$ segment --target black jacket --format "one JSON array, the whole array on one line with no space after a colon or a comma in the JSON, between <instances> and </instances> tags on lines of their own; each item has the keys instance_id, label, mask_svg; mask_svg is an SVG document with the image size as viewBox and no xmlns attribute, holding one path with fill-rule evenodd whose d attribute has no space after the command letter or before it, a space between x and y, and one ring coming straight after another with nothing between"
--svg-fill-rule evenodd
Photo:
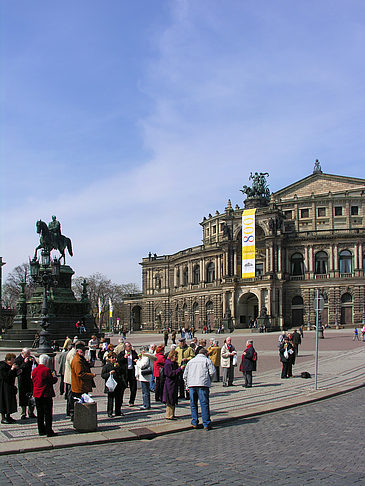
<instances>
[{"instance_id":1,"label":"black jacket","mask_svg":"<svg viewBox=\"0 0 365 486\"><path fill-rule=\"evenodd\" d=\"M127 386L126 376L119 363L115 363L115 365L109 362L107 362L103 367L101 373L101 377L105 380L105 384L104 393L109 393L109 389L106 387L106 383L110 375L110 371L114 370L113 378L114 378L118 385L117 384L116 390L119 389L125 389Z\"/></svg>"},{"instance_id":2,"label":"black jacket","mask_svg":"<svg viewBox=\"0 0 365 486\"><path fill-rule=\"evenodd\" d=\"M255 350L253 346L249 346L244 351L246 354L242 356L240 371L245 372L256 371L256 360L253 359L255 354Z\"/></svg>"}]
</instances>

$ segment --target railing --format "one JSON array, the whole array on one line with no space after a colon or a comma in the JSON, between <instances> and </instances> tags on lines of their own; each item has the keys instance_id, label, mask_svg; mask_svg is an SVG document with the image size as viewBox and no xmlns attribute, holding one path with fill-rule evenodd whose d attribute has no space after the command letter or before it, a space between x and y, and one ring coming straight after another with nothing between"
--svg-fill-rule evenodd
<instances>
[{"instance_id":1,"label":"railing","mask_svg":"<svg viewBox=\"0 0 365 486\"><path fill-rule=\"evenodd\" d=\"M329 274L316 274L314 275L315 279L327 279L329 278Z\"/></svg>"},{"instance_id":2,"label":"railing","mask_svg":"<svg viewBox=\"0 0 365 486\"><path fill-rule=\"evenodd\" d=\"M351 273L339 273L340 278L352 278L353 274Z\"/></svg>"},{"instance_id":3,"label":"railing","mask_svg":"<svg viewBox=\"0 0 365 486\"><path fill-rule=\"evenodd\" d=\"M304 280L304 275L300 275L296 276L291 275L290 278L290 280L297 281Z\"/></svg>"}]
</instances>

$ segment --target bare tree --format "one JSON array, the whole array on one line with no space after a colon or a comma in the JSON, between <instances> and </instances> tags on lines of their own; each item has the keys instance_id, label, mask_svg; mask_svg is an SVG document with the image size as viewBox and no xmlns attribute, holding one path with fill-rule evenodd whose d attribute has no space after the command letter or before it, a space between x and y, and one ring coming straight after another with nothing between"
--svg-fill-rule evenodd
<instances>
[{"instance_id":1,"label":"bare tree","mask_svg":"<svg viewBox=\"0 0 365 486\"><path fill-rule=\"evenodd\" d=\"M14 268L14 269L8 276L3 286L2 291L2 301L4 307L9 308L15 308L20 292L20 282L26 282L25 291L27 301L29 299L30 299L34 291L36 285L33 281L30 276L30 268L29 263L24 263Z\"/></svg>"},{"instance_id":2,"label":"bare tree","mask_svg":"<svg viewBox=\"0 0 365 486\"><path fill-rule=\"evenodd\" d=\"M80 299L82 292L82 283L85 279L88 285L87 290L91 306L91 312L97 323L98 322L99 310L99 298L101 305L101 320L104 325L107 325L109 320L109 299L112 301L114 309L113 313L114 317L123 318L122 311L122 306L123 298L126 294L137 293L139 292L137 285L133 283L123 284L119 285L114 283L104 275L100 273L95 273L88 277L78 277L73 280L73 289L76 297Z\"/></svg>"}]
</instances>

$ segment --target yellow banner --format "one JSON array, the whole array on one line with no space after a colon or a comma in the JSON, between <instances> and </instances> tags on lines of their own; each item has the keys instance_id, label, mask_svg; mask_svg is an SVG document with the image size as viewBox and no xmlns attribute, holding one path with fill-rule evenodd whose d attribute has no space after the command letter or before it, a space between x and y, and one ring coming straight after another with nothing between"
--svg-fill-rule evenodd
<instances>
[{"instance_id":1,"label":"yellow banner","mask_svg":"<svg viewBox=\"0 0 365 486\"><path fill-rule=\"evenodd\" d=\"M256 209L249 209L243 211L242 216L242 278L255 278L255 215Z\"/></svg>"}]
</instances>

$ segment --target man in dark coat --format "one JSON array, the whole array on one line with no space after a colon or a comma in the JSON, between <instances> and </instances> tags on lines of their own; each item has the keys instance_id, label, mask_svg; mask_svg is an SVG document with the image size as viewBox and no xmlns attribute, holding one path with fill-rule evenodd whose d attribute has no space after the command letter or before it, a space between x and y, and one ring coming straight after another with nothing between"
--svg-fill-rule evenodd
<instances>
[{"instance_id":1,"label":"man in dark coat","mask_svg":"<svg viewBox=\"0 0 365 486\"><path fill-rule=\"evenodd\" d=\"M292 359L291 356L294 352L293 346L291 344L288 336L286 336L283 343L282 344L279 349L280 360L282 364L282 368L281 377L282 379L289 378L290 376L290 367L292 363Z\"/></svg>"},{"instance_id":2,"label":"man in dark coat","mask_svg":"<svg viewBox=\"0 0 365 486\"><path fill-rule=\"evenodd\" d=\"M295 331L291 334L291 340L295 351L295 355L298 356L298 350L299 346L301 343L301 337L300 333L297 332L297 330L293 330Z\"/></svg>"},{"instance_id":3,"label":"man in dark coat","mask_svg":"<svg viewBox=\"0 0 365 486\"><path fill-rule=\"evenodd\" d=\"M25 420L27 418L26 416L27 406L28 408L28 418L36 418L34 411L34 405L31 400L33 392L33 384L31 376L33 365L36 364L35 359L31 356L29 348L23 348L21 354L15 359L15 363L22 372L18 375L19 403L22 410L21 420Z\"/></svg>"},{"instance_id":4,"label":"man in dark coat","mask_svg":"<svg viewBox=\"0 0 365 486\"><path fill-rule=\"evenodd\" d=\"M252 372L256 370L257 354L253 346L253 341L249 339L246 343L246 349L244 350L241 362L240 370L243 374L245 379L245 387L247 388L252 387Z\"/></svg>"},{"instance_id":5,"label":"man in dark coat","mask_svg":"<svg viewBox=\"0 0 365 486\"><path fill-rule=\"evenodd\" d=\"M15 385L15 379L19 370L17 365L14 363L16 356L12 352L5 355L5 360L0 362L0 402L1 424L10 424L16 422L10 415L17 411L17 404L16 397L17 389Z\"/></svg>"},{"instance_id":6,"label":"man in dark coat","mask_svg":"<svg viewBox=\"0 0 365 486\"><path fill-rule=\"evenodd\" d=\"M138 359L138 356L135 350L133 350L130 342L125 342L125 347L124 352L119 353L117 360L121 368L121 373L124 374L125 380L130 389L129 407L133 407L134 405L135 399L137 391L137 381L135 375L135 365ZM124 389L123 388L122 397L122 403L123 401Z\"/></svg>"}]
</instances>

